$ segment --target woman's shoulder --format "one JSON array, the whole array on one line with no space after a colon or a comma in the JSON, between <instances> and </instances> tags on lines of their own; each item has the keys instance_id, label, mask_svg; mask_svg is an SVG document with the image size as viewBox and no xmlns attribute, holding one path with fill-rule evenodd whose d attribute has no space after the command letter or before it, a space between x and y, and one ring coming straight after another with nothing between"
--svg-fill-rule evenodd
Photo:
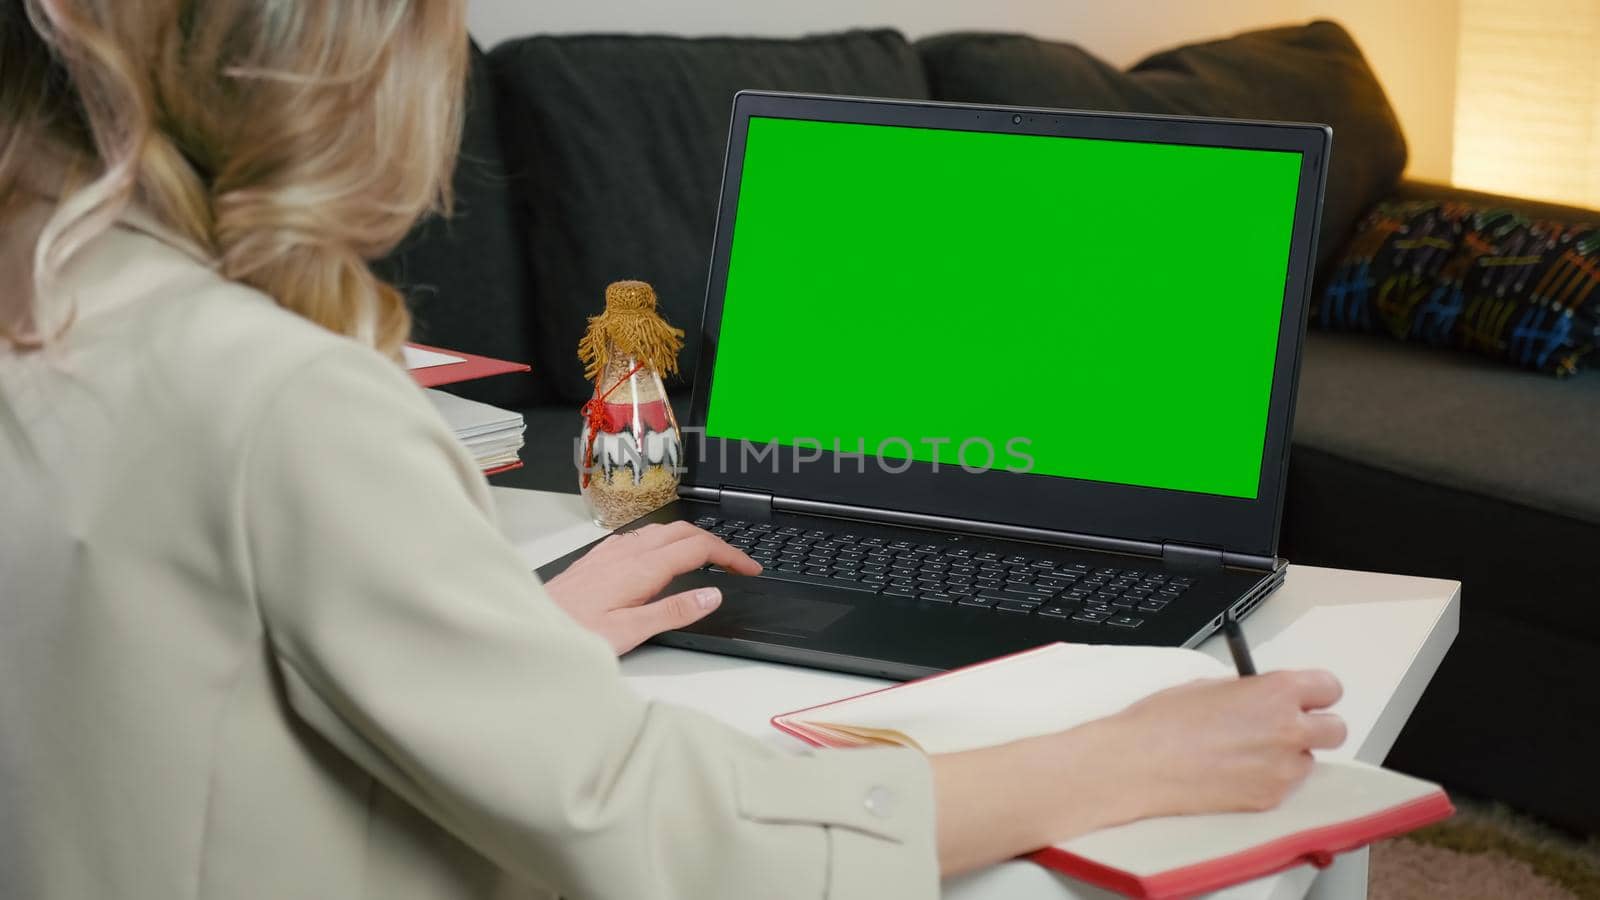
<instances>
[{"instance_id":1,"label":"woman's shoulder","mask_svg":"<svg viewBox=\"0 0 1600 900\"><path fill-rule=\"evenodd\" d=\"M341 368L396 392L412 393L399 366L365 345L331 332L279 306L267 295L224 277L193 252L138 229L118 226L86 250L65 283L77 308L77 320L67 333L67 358L77 377L100 383L109 393L121 394L142 407L164 410L176 419L170 426L204 425L203 431L226 440L248 430L264 409L305 371L333 357Z\"/></svg>"},{"instance_id":2,"label":"woman's shoulder","mask_svg":"<svg viewBox=\"0 0 1600 900\"><path fill-rule=\"evenodd\" d=\"M214 267L186 249L135 229L115 228L107 255L119 277L93 285L86 295L98 290L109 291L107 334L134 335L153 360L196 372L233 372L240 378L271 381L319 356L356 346L353 342L277 305L272 298L249 286L224 278Z\"/></svg>"}]
</instances>

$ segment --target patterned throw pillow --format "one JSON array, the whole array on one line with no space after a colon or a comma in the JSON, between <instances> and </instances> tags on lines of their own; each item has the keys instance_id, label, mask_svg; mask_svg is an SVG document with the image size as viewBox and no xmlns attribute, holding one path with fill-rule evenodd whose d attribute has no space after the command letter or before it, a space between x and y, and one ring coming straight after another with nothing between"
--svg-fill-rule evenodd
<instances>
[{"instance_id":1,"label":"patterned throw pillow","mask_svg":"<svg viewBox=\"0 0 1600 900\"><path fill-rule=\"evenodd\" d=\"M1506 209L1475 207L1457 202L1382 202L1368 215L1330 273L1324 290L1314 299L1310 323L1327 330L1382 332L1404 340L1475 351L1527 368L1564 376L1572 374L1600 342L1600 229L1594 224L1571 225L1531 220Z\"/></svg>"}]
</instances>

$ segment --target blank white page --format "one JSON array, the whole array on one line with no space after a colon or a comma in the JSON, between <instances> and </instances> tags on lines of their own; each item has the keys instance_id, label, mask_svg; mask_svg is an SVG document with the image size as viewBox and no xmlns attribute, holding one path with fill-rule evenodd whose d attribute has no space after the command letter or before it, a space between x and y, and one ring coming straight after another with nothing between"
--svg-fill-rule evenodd
<instances>
[{"instance_id":1,"label":"blank white page","mask_svg":"<svg viewBox=\"0 0 1600 900\"><path fill-rule=\"evenodd\" d=\"M1058 643L917 682L784 717L798 723L817 723L897 731L911 738L927 753L957 752L1062 730L1115 713L1156 691L1200 678L1233 676L1232 669L1203 653L1175 648L1106 646Z\"/></svg>"},{"instance_id":2,"label":"blank white page","mask_svg":"<svg viewBox=\"0 0 1600 900\"><path fill-rule=\"evenodd\" d=\"M415 370L465 362L463 357L446 354L409 345L404 345L402 351L405 364L408 370Z\"/></svg>"}]
</instances>

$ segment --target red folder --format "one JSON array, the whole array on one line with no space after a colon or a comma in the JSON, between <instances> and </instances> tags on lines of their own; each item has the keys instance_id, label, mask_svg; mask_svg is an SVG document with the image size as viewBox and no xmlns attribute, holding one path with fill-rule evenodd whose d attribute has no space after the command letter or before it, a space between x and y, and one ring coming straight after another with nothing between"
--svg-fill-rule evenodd
<instances>
[{"instance_id":1,"label":"red folder","mask_svg":"<svg viewBox=\"0 0 1600 900\"><path fill-rule=\"evenodd\" d=\"M462 362L409 370L411 374L421 387L429 388L483 378L497 375L531 371L531 366L417 343L411 343L416 348L463 358Z\"/></svg>"}]
</instances>

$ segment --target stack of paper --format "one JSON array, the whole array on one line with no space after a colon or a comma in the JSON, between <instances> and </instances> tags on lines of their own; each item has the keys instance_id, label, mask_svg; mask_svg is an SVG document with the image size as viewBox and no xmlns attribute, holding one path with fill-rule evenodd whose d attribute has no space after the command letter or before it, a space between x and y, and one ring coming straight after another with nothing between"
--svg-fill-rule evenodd
<instances>
[{"instance_id":1,"label":"stack of paper","mask_svg":"<svg viewBox=\"0 0 1600 900\"><path fill-rule=\"evenodd\" d=\"M520 466L519 453L524 444L525 421L520 414L429 388L424 392L481 469L488 474Z\"/></svg>"}]
</instances>

